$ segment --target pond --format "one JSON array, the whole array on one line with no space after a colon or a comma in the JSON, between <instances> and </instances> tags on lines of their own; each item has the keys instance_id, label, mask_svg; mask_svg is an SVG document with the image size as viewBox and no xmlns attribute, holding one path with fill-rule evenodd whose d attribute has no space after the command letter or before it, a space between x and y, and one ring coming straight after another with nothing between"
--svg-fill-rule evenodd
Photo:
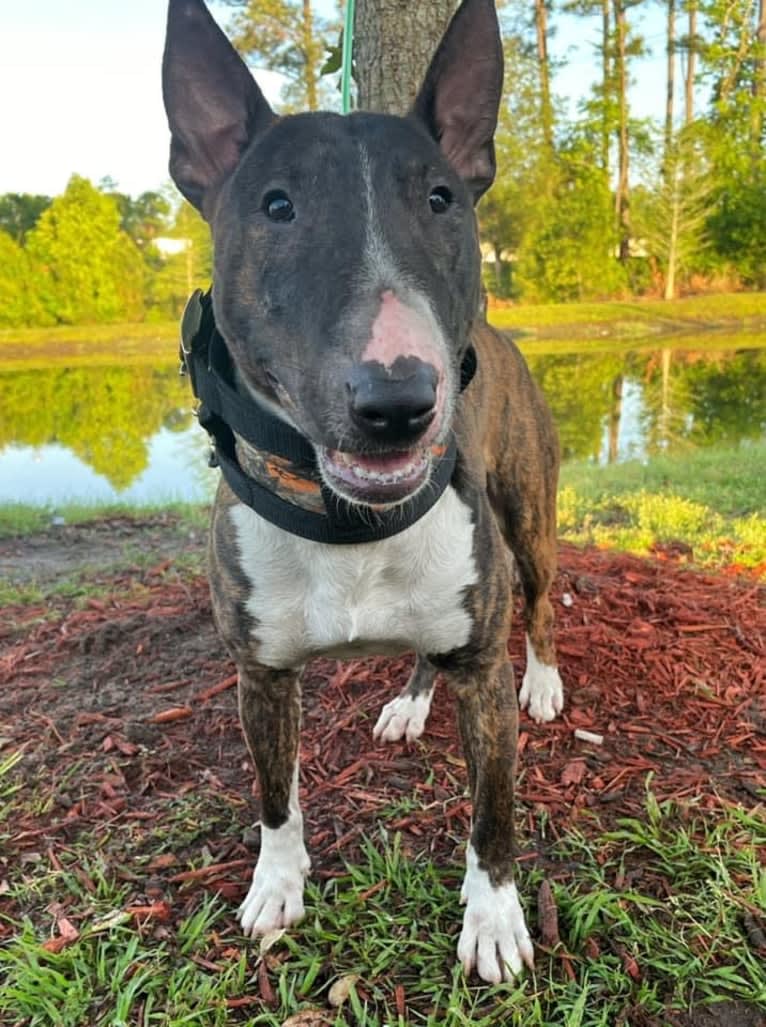
<instances>
[{"instance_id":1,"label":"pond","mask_svg":"<svg viewBox=\"0 0 766 1027\"><path fill-rule=\"evenodd\" d=\"M153 364L32 368L0 372L0 503L19 502L40 505L116 502L138 504L204 500L210 496L218 473L208 470L206 437L193 418L187 381L179 378L176 363L166 359ZM735 339L707 336L629 344L577 343L564 353L560 344L523 346L531 369L546 395L558 425L564 459L588 460L597 465L634 459L649 460L656 454L683 454L693 448L763 440L766 435L766 337L744 334Z\"/></svg>"}]
</instances>

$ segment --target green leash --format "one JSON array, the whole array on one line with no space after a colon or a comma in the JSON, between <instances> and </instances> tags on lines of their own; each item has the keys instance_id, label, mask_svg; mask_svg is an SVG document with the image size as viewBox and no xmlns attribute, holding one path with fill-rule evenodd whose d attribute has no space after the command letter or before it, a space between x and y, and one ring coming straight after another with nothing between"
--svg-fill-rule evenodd
<instances>
[{"instance_id":1,"label":"green leash","mask_svg":"<svg viewBox=\"0 0 766 1027\"><path fill-rule=\"evenodd\" d=\"M351 109L351 87L355 5L355 0L347 0L343 35L341 91L342 97L342 111L344 115L349 113Z\"/></svg>"}]
</instances>

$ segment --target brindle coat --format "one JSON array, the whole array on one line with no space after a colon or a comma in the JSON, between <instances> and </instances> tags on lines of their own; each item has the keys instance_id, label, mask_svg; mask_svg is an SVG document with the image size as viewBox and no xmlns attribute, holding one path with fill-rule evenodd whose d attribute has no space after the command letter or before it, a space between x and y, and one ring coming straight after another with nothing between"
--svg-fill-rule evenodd
<instances>
[{"instance_id":1,"label":"brindle coat","mask_svg":"<svg viewBox=\"0 0 766 1027\"><path fill-rule=\"evenodd\" d=\"M492 0L464 0L437 53L410 117L306 115L277 119L200 0L171 0L163 89L172 132L171 173L182 191L210 220L215 246L214 310L245 392L289 418L316 446L363 452L366 444L349 422L343 384L371 335L385 289L428 306L444 357L445 413L437 443L456 433L458 460L451 487L470 513L473 561L479 572L461 596L471 624L467 639L456 647L420 653L408 690L413 697L430 691L436 671L442 671L457 701L473 806L472 847L480 870L500 897L513 878L513 809L518 715L512 668L506 652L515 572L525 594L527 636L539 666L554 673L553 617L548 592L555 569L555 501L559 450L548 410L516 346L481 320L478 240L473 205L494 178L493 134L502 83L502 53ZM276 833L289 819L294 801L300 722L300 665L274 666L259 658L259 625L251 600L259 585L244 569L242 543L233 527L238 501L223 482L214 505L210 551L210 577L215 620L239 670L241 720L260 782L263 828ZM263 218L264 193L278 186L295 198L307 228L275 226ZM458 396L459 366L470 340L478 352L478 372L466 392ZM437 182L449 191L450 214L432 217L421 202ZM470 954L462 958L490 981L506 975L500 938L494 966ZM519 952L528 962L532 955L521 916ZM246 444L238 443L241 463L252 466ZM560 710L560 681L556 699L545 718Z\"/></svg>"}]
</instances>

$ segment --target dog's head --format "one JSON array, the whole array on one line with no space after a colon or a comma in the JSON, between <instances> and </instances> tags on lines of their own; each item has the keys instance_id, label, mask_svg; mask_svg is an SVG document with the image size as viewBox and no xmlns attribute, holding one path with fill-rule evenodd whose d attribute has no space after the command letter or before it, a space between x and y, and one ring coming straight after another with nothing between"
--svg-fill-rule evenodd
<instances>
[{"instance_id":1,"label":"dog's head","mask_svg":"<svg viewBox=\"0 0 766 1027\"><path fill-rule=\"evenodd\" d=\"M163 78L164 98L172 135L170 172L179 189L211 224L215 258L214 306L216 321L233 356L241 386L295 426L314 445L325 484L352 502L387 504L402 502L427 485L433 456L447 442L459 387L459 370L480 301L480 258L473 205L494 180L493 138L502 85L502 52L494 0L464 0L443 38L408 117L357 113L344 117L326 112L276 117L246 67L200 0L170 0Z\"/></svg>"}]
</instances>

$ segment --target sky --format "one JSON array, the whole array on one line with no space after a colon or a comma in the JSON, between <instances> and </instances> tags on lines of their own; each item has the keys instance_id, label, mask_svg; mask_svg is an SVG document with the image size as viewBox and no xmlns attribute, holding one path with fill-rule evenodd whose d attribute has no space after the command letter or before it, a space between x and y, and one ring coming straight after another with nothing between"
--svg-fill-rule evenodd
<instances>
[{"instance_id":1,"label":"sky","mask_svg":"<svg viewBox=\"0 0 766 1027\"><path fill-rule=\"evenodd\" d=\"M160 93L160 69L166 6L163 0L0 0L0 36L3 45L0 66L0 95L3 99L0 192L61 193L73 172L97 181L109 175L121 190L134 195L167 183L168 132ZM555 89L575 104L598 74L591 43L580 21L572 18L562 22L550 48L553 56L568 56L570 66L558 75ZM654 60L637 63L631 100L634 114L641 116L662 111L664 91L663 25L655 4L654 11L644 27L644 34L659 52ZM278 98L279 77L259 71L257 79L272 103ZM231 8L215 2L209 6L222 25L231 17ZM330 9L332 0L319 0L318 8Z\"/></svg>"}]
</instances>

